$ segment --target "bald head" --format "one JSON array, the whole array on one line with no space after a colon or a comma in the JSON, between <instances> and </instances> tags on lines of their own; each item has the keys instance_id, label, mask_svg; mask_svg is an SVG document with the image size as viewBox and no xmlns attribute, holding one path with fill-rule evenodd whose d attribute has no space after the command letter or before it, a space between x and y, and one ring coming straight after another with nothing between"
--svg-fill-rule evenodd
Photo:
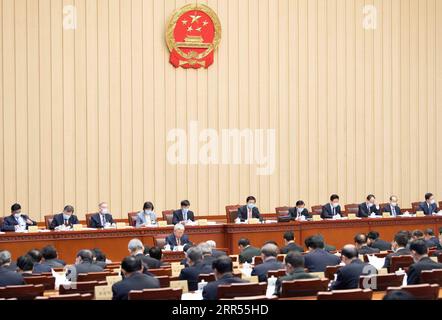
<instances>
[{"instance_id":1,"label":"bald head","mask_svg":"<svg viewBox=\"0 0 442 320\"><path fill-rule=\"evenodd\" d=\"M358 258L358 252L356 246L352 244L348 244L343 247L341 251L341 258L343 262L347 265L349 264L354 260Z\"/></svg>"}]
</instances>

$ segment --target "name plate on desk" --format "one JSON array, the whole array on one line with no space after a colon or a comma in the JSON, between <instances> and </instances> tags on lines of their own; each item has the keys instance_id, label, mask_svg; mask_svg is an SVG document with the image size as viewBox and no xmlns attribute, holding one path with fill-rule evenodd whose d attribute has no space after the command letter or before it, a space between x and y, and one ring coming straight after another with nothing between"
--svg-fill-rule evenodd
<instances>
[{"instance_id":1,"label":"name plate on desk","mask_svg":"<svg viewBox=\"0 0 442 320\"><path fill-rule=\"evenodd\" d=\"M382 215L383 218L390 218L391 216L389 212L383 212Z\"/></svg>"},{"instance_id":2,"label":"name plate on desk","mask_svg":"<svg viewBox=\"0 0 442 320\"><path fill-rule=\"evenodd\" d=\"M313 215L312 217L312 221L321 221L322 220L320 216L321 215Z\"/></svg>"},{"instance_id":3,"label":"name plate on desk","mask_svg":"<svg viewBox=\"0 0 442 320\"><path fill-rule=\"evenodd\" d=\"M252 276L248 277L246 276L242 276L242 279L250 282L251 283L259 283L258 278L258 276Z\"/></svg>"},{"instance_id":4,"label":"name plate on desk","mask_svg":"<svg viewBox=\"0 0 442 320\"><path fill-rule=\"evenodd\" d=\"M188 293L188 284L187 280L176 280L174 281L170 281L170 287L173 288L181 288L183 291L183 293Z\"/></svg>"},{"instance_id":5,"label":"name plate on desk","mask_svg":"<svg viewBox=\"0 0 442 320\"><path fill-rule=\"evenodd\" d=\"M416 211L416 217L421 217L425 216L424 212L422 211Z\"/></svg>"},{"instance_id":6,"label":"name plate on desk","mask_svg":"<svg viewBox=\"0 0 442 320\"><path fill-rule=\"evenodd\" d=\"M312 272L308 273L314 276L316 276L321 279L325 278L325 276L324 272Z\"/></svg>"},{"instance_id":7,"label":"name plate on desk","mask_svg":"<svg viewBox=\"0 0 442 320\"><path fill-rule=\"evenodd\" d=\"M125 222L117 222L116 224L116 228L119 229L123 229L127 227Z\"/></svg>"},{"instance_id":8,"label":"name plate on desk","mask_svg":"<svg viewBox=\"0 0 442 320\"><path fill-rule=\"evenodd\" d=\"M252 218L248 220L248 223L251 224L259 224L259 219L256 218Z\"/></svg>"},{"instance_id":9,"label":"name plate on desk","mask_svg":"<svg viewBox=\"0 0 442 320\"><path fill-rule=\"evenodd\" d=\"M347 216L349 220L353 220L357 218L356 215L357 214L351 213L349 214L347 215L349 216Z\"/></svg>"},{"instance_id":10,"label":"name plate on desk","mask_svg":"<svg viewBox=\"0 0 442 320\"><path fill-rule=\"evenodd\" d=\"M378 270L378 274L382 274L380 275L384 274L388 274L388 269L386 268L382 268Z\"/></svg>"},{"instance_id":11,"label":"name plate on desk","mask_svg":"<svg viewBox=\"0 0 442 320\"><path fill-rule=\"evenodd\" d=\"M181 264L178 262L172 262L171 265L171 269L172 277L176 277L180 275L181 270L184 269L185 266Z\"/></svg>"},{"instance_id":12,"label":"name plate on desk","mask_svg":"<svg viewBox=\"0 0 442 320\"><path fill-rule=\"evenodd\" d=\"M197 223L199 226L207 226L208 224L208 220L206 219L199 219Z\"/></svg>"},{"instance_id":13,"label":"name plate on desk","mask_svg":"<svg viewBox=\"0 0 442 320\"><path fill-rule=\"evenodd\" d=\"M167 221L159 221L157 222L158 226L159 227L167 227Z\"/></svg>"},{"instance_id":14,"label":"name plate on desk","mask_svg":"<svg viewBox=\"0 0 442 320\"><path fill-rule=\"evenodd\" d=\"M94 290L95 296L95 300L112 300L112 287L109 285L105 286L95 286Z\"/></svg>"},{"instance_id":15,"label":"name plate on desk","mask_svg":"<svg viewBox=\"0 0 442 320\"><path fill-rule=\"evenodd\" d=\"M81 224L74 224L73 226L73 230L76 231L81 231L83 229L83 225Z\"/></svg>"},{"instance_id":16,"label":"name plate on desk","mask_svg":"<svg viewBox=\"0 0 442 320\"><path fill-rule=\"evenodd\" d=\"M112 285L122 280L122 276L118 275L119 276L107 276L106 279L108 286L111 286L112 288Z\"/></svg>"},{"instance_id":17,"label":"name plate on desk","mask_svg":"<svg viewBox=\"0 0 442 320\"><path fill-rule=\"evenodd\" d=\"M28 232L34 232L32 233L39 232L39 230L38 226L29 226L28 228Z\"/></svg>"}]
</instances>

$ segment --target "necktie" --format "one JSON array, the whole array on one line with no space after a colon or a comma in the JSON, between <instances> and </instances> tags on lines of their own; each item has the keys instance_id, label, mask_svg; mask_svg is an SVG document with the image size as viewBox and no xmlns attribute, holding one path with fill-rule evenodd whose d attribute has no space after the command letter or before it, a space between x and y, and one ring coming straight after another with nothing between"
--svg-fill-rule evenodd
<instances>
[{"instance_id":1,"label":"necktie","mask_svg":"<svg viewBox=\"0 0 442 320\"><path fill-rule=\"evenodd\" d=\"M104 215L100 215L101 217L101 222L103 228L105 225L105 220Z\"/></svg>"},{"instance_id":2,"label":"necktie","mask_svg":"<svg viewBox=\"0 0 442 320\"><path fill-rule=\"evenodd\" d=\"M394 218L396 215L395 208L396 207L392 206L392 214Z\"/></svg>"},{"instance_id":3,"label":"necktie","mask_svg":"<svg viewBox=\"0 0 442 320\"><path fill-rule=\"evenodd\" d=\"M187 221L187 212L183 211L183 220L186 221Z\"/></svg>"},{"instance_id":4,"label":"necktie","mask_svg":"<svg viewBox=\"0 0 442 320\"><path fill-rule=\"evenodd\" d=\"M335 207L332 207L332 212L334 217L336 214L336 213L335 209L336 211Z\"/></svg>"},{"instance_id":5,"label":"necktie","mask_svg":"<svg viewBox=\"0 0 442 320\"><path fill-rule=\"evenodd\" d=\"M177 245L180 246L180 238L178 238L177 241Z\"/></svg>"},{"instance_id":6,"label":"necktie","mask_svg":"<svg viewBox=\"0 0 442 320\"><path fill-rule=\"evenodd\" d=\"M66 219L64 219L64 223L67 227L68 223L68 220Z\"/></svg>"},{"instance_id":7,"label":"necktie","mask_svg":"<svg viewBox=\"0 0 442 320\"><path fill-rule=\"evenodd\" d=\"M252 216L252 213L251 209L248 209L248 218L249 220Z\"/></svg>"}]
</instances>

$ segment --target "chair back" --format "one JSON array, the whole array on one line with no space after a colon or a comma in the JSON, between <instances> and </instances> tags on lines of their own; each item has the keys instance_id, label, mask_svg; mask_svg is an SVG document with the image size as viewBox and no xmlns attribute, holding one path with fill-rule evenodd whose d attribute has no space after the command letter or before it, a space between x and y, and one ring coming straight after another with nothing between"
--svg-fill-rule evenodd
<instances>
[{"instance_id":1,"label":"chair back","mask_svg":"<svg viewBox=\"0 0 442 320\"><path fill-rule=\"evenodd\" d=\"M391 259L391 265L389 269L390 274L391 273L396 271L400 269L401 268L404 270L414 263L413 257L410 255L403 255L399 256L392 256Z\"/></svg>"},{"instance_id":2,"label":"chair back","mask_svg":"<svg viewBox=\"0 0 442 320\"><path fill-rule=\"evenodd\" d=\"M311 207L312 211L311 210L312 215L321 215L322 213L322 205L316 205Z\"/></svg>"},{"instance_id":3,"label":"chair back","mask_svg":"<svg viewBox=\"0 0 442 320\"><path fill-rule=\"evenodd\" d=\"M221 285L218 286L218 299L229 298L239 297L244 296L258 296L266 294L267 286L267 282L263 282L259 283L236 283Z\"/></svg>"},{"instance_id":4,"label":"chair back","mask_svg":"<svg viewBox=\"0 0 442 320\"><path fill-rule=\"evenodd\" d=\"M209 273L211 274L200 274L198 277L198 282L201 282L203 280L206 282L212 282L216 280L214 273Z\"/></svg>"},{"instance_id":5,"label":"chair back","mask_svg":"<svg viewBox=\"0 0 442 320\"><path fill-rule=\"evenodd\" d=\"M289 297L312 296L317 294L318 292L327 290L329 282L329 279L325 278L321 279L317 279L313 278L314 279L303 279L287 281L282 281L281 286L280 298Z\"/></svg>"},{"instance_id":6,"label":"chair back","mask_svg":"<svg viewBox=\"0 0 442 320\"><path fill-rule=\"evenodd\" d=\"M149 272L158 277L159 276L171 276L172 274L172 272L171 268L159 268L155 269L148 269L148 273Z\"/></svg>"},{"instance_id":7,"label":"chair back","mask_svg":"<svg viewBox=\"0 0 442 320\"><path fill-rule=\"evenodd\" d=\"M284 269L280 269L278 270L269 270L267 273L267 275L269 278L273 276L277 278L282 277L280 276L285 276L286 274L286 270Z\"/></svg>"},{"instance_id":8,"label":"chair back","mask_svg":"<svg viewBox=\"0 0 442 320\"><path fill-rule=\"evenodd\" d=\"M439 204L439 210L442 210L442 201L439 201L438 206Z\"/></svg>"},{"instance_id":9,"label":"chair back","mask_svg":"<svg viewBox=\"0 0 442 320\"><path fill-rule=\"evenodd\" d=\"M87 213L86 215L85 213L86 224L88 228L91 228L91 220L92 216L96 213Z\"/></svg>"},{"instance_id":10,"label":"chair back","mask_svg":"<svg viewBox=\"0 0 442 320\"><path fill-rule=\"evenodd\" d=\"M317 296L317 300L370 300L372 299L373 291L369 289L352 289L348 290L338 290L327 292L319 292Z\"/></svg>"},{"instance_id":11,"label":"chair back","mask_svg":"<svg viewBox=\"0 0 442 320\"><path fill-rule=\"evenodd\" d=\"M51 276L29 276L24 278L26 284L31 284L36 285L41 284L44 286L45 290L54 290L55 288L55 277Z\"/></svg>"},{"instance_id":12,"label":"chair back","mask_svg":"<svg viewBox=\"0 0 442 320\"><path fill-rule=\"evenodd\" d=\"M238 208L242 207L238 204L239 205L229 205L225 206L227 223L234 223L235 219L237 218L237 214Z\"/></svg>"},{"instance_id":13,"label":"chair back","mask_svg":"<svg viewBox=\"0 0 442 320\"><path fill-rule=\"evenodd\" d=\"M419 210L420 202L413 202L411 203L412 207L411 210L412 208L412 213L414 213Z\"/></svg>"},{"instance_id":14,"label":"chair back","mask_svg":"<svg viewBox=\"0 0 442 320\"><path fill-rule=\"evenodd\" d=\"M170 285L170 277L168 276L155 276L155 278L159 280L160 286L160 288L168 288Z\"/></svg>"},{"instance_id":15,"label":"chair back","mask_svg":"<svg viewBox=\"0 0 442 320\"><path fill-rule=\"evenodd\" d=\"M278 222L286 222L290 221L289 212L290 207L286 206L282 206L284 207L276 207L275 209L276 215Z\"/></svg>"},{"instance_id":16,"label":"chair back","mask_svg":"<svg viewBox=\"0 0 442 320\"><path fill-rule=\"evenodd\" d=\"M425 270L421 271L420 279L420 283L431 284L437 284L440 286L442 286L442 269L436 269L432 270Z\"/></svg>"},{"instance_id":17,"label":"chair back","mask_svg":"<svg viewBox=\"0 0 442 320\"><path fill-rule=\"evenodd\" d=\"M4 217L0 217L0 230L3 226L4 220Z\"/></svg>"},{"instance_id":18,"label":"chair back","mask_svg":"<svg viewBox=\"0 0 442 320\"><path fill-rule=\"evenodd\" d=\"M383 252L381 253L377 253L371 254L369 255L373 255L379 258L384 258L390 253L388 252ZM363 257L364 262L368 263L369 262L368 255L369 254L364 254Z\"/></svg>"},{"instance_id":19,"label":"chair back","mask_svg":"<svg viewBox=\"0 0 442 320\"><path fill-rule=\"evenodd\" d=\"M40 284L36 285L31 284L27 285L22 285L12 286L0 287L0 298L10 299L11 298L16 298L19 300L31 300L35 299L35 297L39 296L43 296L45 290L44 285Z\"/></svg>"},{"instance_id":20,"label":"chair back","mask_svg":"<svg viewBox=\"0 0 442 320\"><path fill-rule=\"evenodd\" d=\"M439 285L437 284L418 284L416 285L412 285L397 287L389 287L387 290L387 294L388 294L393 291L404 291L410 294L417 300L437 300L439 295Z\"/></svg>"},{"instance_id":21,"label":"chair back","mask_svg":"<svg viewBox=\"0 0 442 320\"><path fill-rule=\"evenodd\" d=\"M253 262L254 262L254 266L258 265L263 263L263 260L261 256L255 256Z\"/></svg>"},{"instance_id":22,"label":"chair back","mask_svg":"<svg viewBox=\"0 0 442 320\"><path fill-rule=\"evenodd\" d=\"M388 274L376 274L372 275L360 276L359 283L359 288L366 289L370 289L374 291L385 291L388 287L397 286L401 286L404 278L404 274L397 275L394 273L390 273Z\"/></svg>"},{"instance_id":23,"label":"chair back","mask_svg":"<svg viewBox=\"0 0 442 320\"><path fill-rule=\"evenodd\" d=\"M128 220L129 226L136 227L136 221L138 213L139 212L129 212L128 215Z\"/></svg>"},{"instance_id":24,"label":"chair back","mask_svg":"<svg viewBox=\"0 0 442 320\"><path fill-rule=\"evenodd\" d=\"M324 276L330 280L330 281L334 280L334 276L338 270L342 267L341 265L338 265L334 266L326 266L326 268L324 272Z\"/></svg>"},{"instance_id":25,"label":"chair back","mask_svg":"<svg viewBox=\"0 0 442 320\"><path fill-rule=\"evenodd\" d=\"M347 204L344 206L346 214L348 215L349 214L357 214L359 209L359 206L360 205L352 203L354 204Z\"/></svg>"},{"instance_id":26,"label":"chair back","mask_svg":"<svg viewBox=\"0 0 442 320\"><path fill-rule=\"evenodd\" d=\"M163 250L166 244L166 239L167 235L158 235L154 236L154 245L159 248Z\"/></svg>"},{"instance_id":27,"label":"chair back","mask_svg":"<svg viewBox=\"0 0 442 320\"><path fill-rule=\"evenodd\" d=\"M276 296L267 297L266 295L262 295L258 296L251 296L237 297L230 299L228 299L224 298L219 300L236 300L247 301L254 300L252 301L263 300L278 300L278 297Z\"/></svg>"},{"instance_id":28,"label":"chair back","mask_svg":"<svg viewBox=\"0 0 442 320\"><path fill-rule=\"evenodd\" d=\"M91 272L89 273L81 273L77 275L77 280L78 282L97 281L105 281L107 276L113 275L111 273L107 272Z\"/></svg>"},{"instance_id":29,"label":"chair back","mask_svg":"<svg viewBox=\"0 0 442 320\"><path fill-rule=\"evenodd\" d=\"M103 285L107 285L107 281L88 281L86 282L72 282L71 284L67 285L60 285L59 290L59 294L73 294L77 293L82 294L90 293L94 295L95 293L95 286Z\"/></svg>"},{"instance_id":30,"label":"chair back","mask_svg":"<svg viewBox=\"0 0 442 320\"><path fill-rule=\"evenodd\" d=\"M172 288L161 288L159 289L146 289L138 291L133 290L129 292L128 299L131 300L181 300L182 293L182 289Z\"/></svg>"},{"instance_id":31,"label":"chair back","mask_svg":"<svg viewBox=\"0 0 442 320\"><path fill-rule=\"evenodd\" d=\"M173 223L172 224L173 217L173 213L175 210L171 209L173 210L166 210L162 211L162 216L163 220L167 222L167 225L172 225Z\"/></svg>"},{"instance_id":32,"label":"chair back","mask_svg":"<svg viewBox=\"0 0 442 320\"><path fill-rule=\"evenodd\" d=\"M50 226L54 218L54 217L53 213L52 215L45 215L44 217L45 225L46 229L50 229Z\"/></svg>"}]
</instances>

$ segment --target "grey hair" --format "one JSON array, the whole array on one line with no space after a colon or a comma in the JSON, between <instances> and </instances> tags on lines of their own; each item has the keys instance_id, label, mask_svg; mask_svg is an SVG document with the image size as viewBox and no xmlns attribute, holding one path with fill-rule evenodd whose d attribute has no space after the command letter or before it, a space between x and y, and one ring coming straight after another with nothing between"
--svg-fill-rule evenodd
<instances>
[{"instance_id":1,"label":"grey hair","mask_svg":"<svg viewBox=\"0 0 442 320\"><path fill-rule=\"evenodd\" d=\"M144 245L143 244L140 240L135 238L135 239L130 240L128 246L128 250L132 252L139 250L143 250L144 249Z\"/></svg>"},{"instance_id":2,"label":"grey hair","mask_svg":"<svg viewBox=\"0 0 442 320\"><path fill-rule=\"evenodd\" d=\"M176 224L174 227L174 231L179 230L183 230L184 232L185 228L184 225L180 223Z\"/></svg>"},{"instance_id":3,"label":"grey hair","mask_svg":"<svg viewBox=\"0 0 442 320\"><path fill-rule=\"evenodd\" d=\"M278 254L278 250L279 251L277 246L269 243L269 244L264 245L261 249L261 252L264 256L269 257L274 256L275 258Z\"/></svg>"},{"instance_id":4,"label":"grey hair","mask_svg":"<svg viewBox=\"0 0 442 320\"><path fill-rule=\"evenodd\" d=\"M0 252L0 266L2 266L6 264L11 262L11 253L9 251L5 250L1 251Z\"/></svg>"},{"instance_id":5,"label":"grey hair","mask_svg":"<svg viewBox=\"0 0 442 320\"><path fill-rule=\"evenodd\" d=\"M216 248L216 242L213 240L209 240L205 242L213 249Z\"/></svg>"},{"instance_id":6,"label":"grey hair","mask_svg":"<svg viewBox=\"0 0 442 320\"><path fill-rule=\"evenodd\" d=\"M202 242L204 243L200 243L198 246L201 250L202 251L202 255L212 254L212 247L206 242Z\"/></svg>"},{"instance_id":7,"label":"grey hair","mask_svg":"<svg viewBox=\"0 0 442 320\"><path fill-rule=\"evenodd\" d=\"M192 262L196 262L201 261L203 253L202 252L201 248L198 246L196 247L192 247L187 250L186 255Z\"/></svg>"}]
</instances>

